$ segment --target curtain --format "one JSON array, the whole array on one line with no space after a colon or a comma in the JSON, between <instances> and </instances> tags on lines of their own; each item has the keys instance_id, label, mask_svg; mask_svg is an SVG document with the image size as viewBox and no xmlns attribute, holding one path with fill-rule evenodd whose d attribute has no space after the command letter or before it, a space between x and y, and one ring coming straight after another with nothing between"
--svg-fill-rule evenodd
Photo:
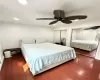
<instances>
[{"instance_id":1,"label":"curtain","mask_svg":"<svg viewBox=\"0 0 100 80\"><path fill-rule=\"evenodd\" d=\"M96 57L95 58L99 60L100 60L100 34L99 32L96 36L96 40L98 41L98 46L96 54Z\"/></svg>"},{"instance_id":2,"label":"curtain","mask_svg":"<svg viewBox=\"0 0 100 80\"><path fill-rule=\"evenodd\" d=\"M96 58L95 56L96 59L100 60L100 42L99 40L98 49L97 47Z\"/></svg>"}]
</instances>

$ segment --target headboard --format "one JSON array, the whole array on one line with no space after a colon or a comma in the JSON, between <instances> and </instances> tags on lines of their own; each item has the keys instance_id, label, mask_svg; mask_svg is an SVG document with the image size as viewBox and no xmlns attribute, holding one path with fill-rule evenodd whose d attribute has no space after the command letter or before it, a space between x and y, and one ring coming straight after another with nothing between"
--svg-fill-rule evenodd
<instances>
[{"instance_id":1,"label":"headboard","mask_svg":"<svg viewBox=\"0 0 100 80\"><path fill-rule=\"evenodd\" d=\"M19 42L20 46L22 43L27 44L35 44L40 43L49 42L45 39L41 38L36 38L38 39L21 39Z\"/></svg>"},{"instance_id":2,"label":"headboard","mask_svg":"<svg viewBox=\"0 0 100 80\"><path fill-rule=\"evenodd\" d=\"M19 42L21 46L22 43L27 44L35 44L36 42L36 40L34 39L21 39Z\"/></svg>"},{"instance_id":3,"label":"headboard","mask_svg":"<svg viewBox=\"0 0 100 80\"><path fill-rule=\"evenodd\" d=\"M36 40L36 43L42 43L47 42L47 40L42 38L38 38L34 40Z\"/></svg>"}]
</instances>

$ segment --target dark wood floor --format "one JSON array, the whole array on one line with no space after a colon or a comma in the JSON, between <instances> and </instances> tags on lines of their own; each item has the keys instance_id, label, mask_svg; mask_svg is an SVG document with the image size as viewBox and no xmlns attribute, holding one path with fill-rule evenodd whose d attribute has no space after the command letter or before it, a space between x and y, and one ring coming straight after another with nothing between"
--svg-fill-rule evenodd
<instances>
[{"instance_id":1,"label":"dark wood floor","mask_svg":"<svg viewBox=\"0 0 100 80\"><path fill-rule=\"evenodd\" d=\"M78 54L76 59L65 63L57 67L43 73L33 77L30 71L28 70L25 72L23 68L23 67L26 63L22 55L20 54L15 54L17 55L13 55L13 57L9 59L5 59L4 62L2 69L0 73L0 80L100 80L100 61L96 60L95 59L80 55L79 56Z\"/></svg>"}]
</instances>

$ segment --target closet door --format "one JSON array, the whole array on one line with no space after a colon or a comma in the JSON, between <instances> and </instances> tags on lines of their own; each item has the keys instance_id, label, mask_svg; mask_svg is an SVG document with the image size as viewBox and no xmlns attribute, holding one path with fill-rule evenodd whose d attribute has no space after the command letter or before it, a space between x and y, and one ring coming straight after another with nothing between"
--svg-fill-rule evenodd
<instances>
[{"instance_id":1,"label":"closet door","mask_svg":"<svg viewBox=\"0 0 100 80\"><path fill-rule=\"evenodd\" d=\"M55 30L54 33L54 43L59 43L60 41L60 30Z\"/></svg>"},{"instance_id":2,"label":"closet door","mask_svg":"<svg viewBox=\"0 0 100 80\"><path fill-rule=\"evenodd\" d=\"M61 30L61 39L64 38L66 38L67 30Z\"/></svg>"},{"instance_id":3,"label":"closet door","mask_svg":"<svg viewBox=\"0 0 100 80\"><path fill-rule=\"evenodd\" d=\"M61 30L61 43L66 46L66 39L67 35L66 37L67 33L67 30Z\"/></svg>"}]
</instances>

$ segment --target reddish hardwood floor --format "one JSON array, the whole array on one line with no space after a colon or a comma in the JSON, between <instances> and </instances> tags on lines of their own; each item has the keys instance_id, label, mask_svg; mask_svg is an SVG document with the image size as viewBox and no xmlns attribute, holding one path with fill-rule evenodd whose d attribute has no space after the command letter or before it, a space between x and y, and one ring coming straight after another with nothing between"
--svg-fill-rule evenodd
<instances>
[{"instance_id":1,"label":"reddish hardwood floor","mask_svg":"<svg viewBox=\"0 0 100 80\"><path fill-rule=\"evenodd\" d=\"M74 48L77 54L78 54L89 57L94 58L95 58L96 53L96 49L92 51L88 51L75 48Z\"/></svg>"},{"instance_id":2,"label":"reddish hardwood floor","mask_svg":"<svg viewBox=\"0 0 100 80\"><path fill-rule=\"evenodd\" d=\"M13 55L13 57L9 59L5 59L2 69L0 73L0 80L100 80L100 61L96 60L95 59L80 55L79 56L78 54L76 59L65 63L57 67L47 71L38 75L33 77L30 71L28 70L25 72L24 73L23 66L25 63L25 61L22 55L20 54L15 54L17 55Z\"/></svg>"}]
</instances>

